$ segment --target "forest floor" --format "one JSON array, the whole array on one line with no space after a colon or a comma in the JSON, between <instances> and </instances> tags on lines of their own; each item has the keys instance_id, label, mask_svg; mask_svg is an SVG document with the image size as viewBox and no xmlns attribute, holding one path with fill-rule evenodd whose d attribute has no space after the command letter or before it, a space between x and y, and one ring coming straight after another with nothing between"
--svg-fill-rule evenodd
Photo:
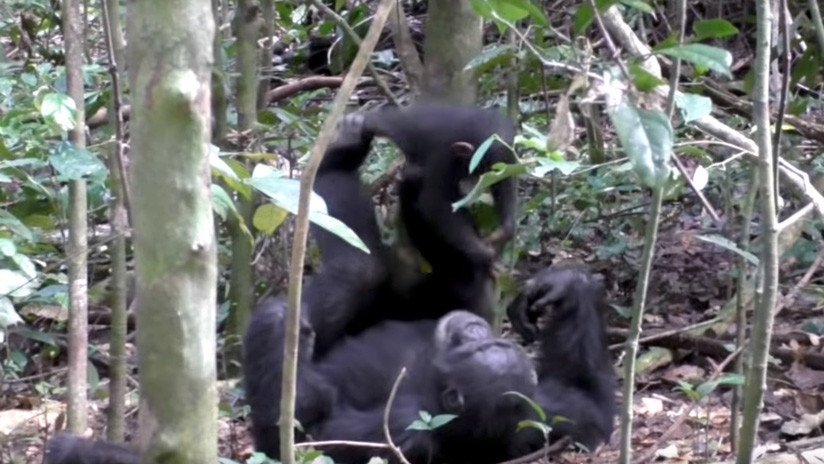
<instances>
[{"instance_id":1,"label":"forest floor","mask_svg":"<svg viewBox=\"0 0 824 464\"><path fill-rule=\"evenodd\" d=\"M735 288L731 278L734 255L695 237L704 232L696 221L685 215L661 230L642 337L666 331L661 338L643 344L635 398L633 444L636 462L706 463L723 461L731 458L730 433L732 390L723 385L699 401L676 387L681 380L695 385L718 377L720 369L731 367L734 326L718 324L721 329L713 335L693 336L681 331L696 324L720 317ZM793 259L785 259L782 269L782 294L797 290L795 300L778 314L760 435L762 453L824 447L820 432L824 416L824 356L818 337L809 333L811 327L820 327L824 275L819 268L803 289L796 287L804 272ZM17 393L0 397L0 462L40 462L44 442L54 429L63 427L62 403L41 391L46 383L55 384L55 375L65 376L65 367L55 367L43 375L17 381L3 391ZM636 253L613 253L605 259L596 247L598 240L581 240L573 246L550 243L548 249L575 249L574 253L552 258L584 260L604 275L612 304L608 312L609 339L617 364L628 321L625 311L630 305L637 272ZM246 423L238 418L237 381L221 382L220 455L243 463L253 450ZM553 463L617 463L619 433L617 429L610 442L594 454L566 452L550 456ZM91 400L91 427L100 438L105 424L105 399ZM130 395L129 430L136 430L136 388ZM545 265L539 257L521 267L525 269Z\"/></svg>"}]
</instances>

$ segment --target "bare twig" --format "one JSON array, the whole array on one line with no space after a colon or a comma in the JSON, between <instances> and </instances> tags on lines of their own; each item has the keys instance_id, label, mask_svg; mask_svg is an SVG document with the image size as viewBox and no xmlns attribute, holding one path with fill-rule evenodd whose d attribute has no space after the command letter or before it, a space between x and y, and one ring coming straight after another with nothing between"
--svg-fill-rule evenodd
<instances>
[{"instance_id":1,"label":"bare twig","mask_svg":"<svg viewBox=\"0 0 824 464\"><path fill-rule=\"evenodd\" d=\"M303 272L309 227L308 219L310 195L318 168L332 137L338 121L342 117L346 104L372 53L395 0L382 0L379 4L372 23L345 78L328 116L324 122L301 178L298 208L292 245L288 294L288 306L284 352L280 425L281 459L282 464L294 464L294 421L296 385L298 342L300 327L300 312Z\"/></svg>"},{"instance_id":2,"label":"bare twig","mask_svg":"<svg viewBox=\"0 0 824 464\"><path fill-rule=\"evenodd\" d=\"M406 464L410 464L401 451L393 442L389 428L389 421L391 410L393 404L400 385L407 372L404 366L399 373L393 385L384 411L383 420L383 429L385 438L389 448L394 453L401 463Z\"/></svg>"},{"instance_id":3,"label":"bare twig","mask_svg":"<svg viewBox=\"0 0 824 464\"><path fill-rule=\"evenodd\" d=\"M383 443L358 441L340 440L328 440L326 441L320 441L304 442L295 444L295 448L319 448L337 446L358 447L362 448L385 449L389 448L388 444Z\"/></svg>"},{"instance_id":4,"label":"bare twig","mask_svg":"<svg viewBox=\"0 0 824 464\"><path fill-rule=\"evenodd\" d=\"M412 38L408 22L406 16L400 3L395 5L394 14L394 18L389 20L388 24L391 31L396 52L400 63L405 73L410 90L415 95L420 94L421 84L423 77L423 67L416 47Z\"/></svg>"},{"instance_id":5,"label":"bare twig","mask_svg":"<svg viewBox=\"0 0 824 464\"><path fill-rule=\"evenodd\" d=\"M824 247L822 247L816 257L814 261L802 277L785 297L780 301L775 310L776 317L785 307L792 305L797 298L801 290L808 285L812 278L824 263Z\"/></svg>"},{"instance_id":6,"label":"bare twig","mask_svg":"<svg viewBox=\"0 0 824 464\"><path fill-rule=\"evenodd\" d=\"M111 76L113 107L116 113L115 118L115 132L114 136L117 147L115 157L114 157L116 172L122 187L123 200L129 224L132 224L131 215L131 198L128 178L126 173L124 155L124 120L122 112L122 93L120 87L120 82L113 42L111 26L109 23L109 18L107 2L104 0L101 3L103 11L104 26L106 30L107 51L109 62L109 72Z\"/></svg>"},{"instance_id":7,"label":"bare twig","mask_svg":"<svg viewBox=\"0 0 824 464\"><path fill-rule=\"evenodd\" d=\"M501 462L498 464L526 464L533 463L541 459L546 460L547 456L560 451L572 443L571 437L563 437L551 445L546 446L541 449L526 455L514 459Z\"/></svg>"},{"instance_id":8,"label":"bare twig","mask_svg":"<svg viewBox=\"0 0 824 464\"><path fill-rule=\"evenodd\" d=\"M710 202L696 186L679 157L673 153L673 159L674 163L692 191L696 194L704 207L717 225L720 223L720 217Z\"/></svg>"}]
</instances>

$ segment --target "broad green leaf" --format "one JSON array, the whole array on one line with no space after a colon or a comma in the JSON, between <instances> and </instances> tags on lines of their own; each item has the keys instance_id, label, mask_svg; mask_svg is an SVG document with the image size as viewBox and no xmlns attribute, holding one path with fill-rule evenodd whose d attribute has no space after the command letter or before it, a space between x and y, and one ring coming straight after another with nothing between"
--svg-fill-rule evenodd
<instances>
[{"instance_id":1,"label":"broad green leaf","mask_svg":"<svg viewBox=\"0 0 824 464\"><path fill-rule=\"evenodd\" d=\"M496 163L491 170L481 175L474 187L464 198L452 204L453 210L457 210L467 205L471 204L480 199L484 192L493 185L501 181L510 177L522 175L527 172L526 166L519 164L512 164Z\"/></svg>"},{"instance_id":2,"label":"broad green leaf","mask_svg":"<svg viewBox=\"0 0 824 464\"><path fill-rule=\"evenodd\" d=\"M241 180L238 176L220 156L220 150L217 146L209 144L209 156L210 166L226 178L237 181Z\"/></svg>"},{"instance_id":3,"label":"broad green leaf","mask_svg":"<svg viewBox=\"0 0 824 464\"><path fill-rule=\"evenodd\" d=\"M420 418L427 423L431 422L432 418L431 414L427 411L423 410L419 410L418 413Z\"/></svg>"},{"instance_id":4,"label":"broad green leaf","mask_svg":"<svg viewBox=\"0 0 824 464\"><path fill-rule=\"evenodd\" d=\"M727 77L731 77L731 72L732 56L730 52L721 48L698 43L691 43L668 48L656 49L660 53L689 62L695 65L715 71Z\"/></svg>"},{"instance_id":5,"label":"broad green leaf","mask_svg":"<svg viewBox=\"0 0 824 464\"><path fill-rule=\"evenodd\" d=\"M31 279L22 272L8 269L0 269L0 296L11 296L16 298L20 298L28 296L35 290L36 283L35 279Z\"/></svg>"},{"instance_id":6,"label":"broad green leaf","mask_svg":"<svg viewBox=\"0 0 824 464\"><path fill-rule=\"evenodd\" d=\"M700 119L711 114L712 110L712 100L709 98L704 96L686 93L676 94L676 102L677 106L681 111L684 118L684 122L686 123Z\"/></svg>"},{"instance_id":7,"label":"broad green leaf","mask_svg":"<svg viewBox=\"0 0 824 464\"><path fill-rule=\"evenodd\" d=\"M607 97L607 112L615 128L621 146L632 162L634 170L648 187L652 188L663 184L669 176L669 167L668 162L672 152L674 134L668 118L660 111L653 111L637 108L620 86L614 85L608 86Z\"/></svg>"},{"instance_id":8,"label":"broad green leaf","mask_svg":"<svg viewBox=\"0 0 824 464\"><path fill-rule=\"evenodd\" d=\"M35 240L32 231L17 218L6 210L5 208L0 208L0 230L6 228L27 241Z\"/></svg>"},{"instance_id":9,"label":"broad green leaf","mask_svg":"<svg viewBox=\"0 0 824 464\"><path fill-rule=\"evenodd\" d=\"M576 36L582 36L586 34L586 30L592 23L594 19L594 12L589 2L580 2L573 18L573 34Z\"/></svg>"},{"instance_id":10,"label":"broad green leaf","mask_svg":"<svg viewBox=\"0 0 824 464\"><path fill-rule=\"evenodd\" d=\"M712 234L714 235L707 235L697 236L697 238L706 242L714 244L737 254L755 266L759 266L759 258L752 253L741 249L733 242L727 238L722 236Z\"/></svg>"},{"instance_id":11,"label":"broad green leaf","mask_svg":"<svg viewBox=\"0 0 824 464\"><path fill-rule=\"evenodd\" d=\"M5 297L0 297L0 329L5 329L13 325L24 322L17 313L14 308L13 304L9 298Z\"/></svg>"},{"instance_id":12,"label":"broad green leaf","mask_svg":"<svg viewBox=\"0 0 824 464\"><path fill-rule=\"evenodd\" d=\"M536 25L543 27L548 26L549 22L543 10L530 0L498 0L510 4L510 5L520 11L526 11L528 15Z\"/></svg>"},{"instance_id":13,"label":"broad green leaf","mask_svg":"<svg viewBox=\"0 0 824 464\"><path fill-rule=\"evenodd\" d=\"M653 74L645 70L638 62L634 62L630 67L629 70L634 84L637 89L643 92L652 92L656 87L667 84L666 82Z\"/></svg>"},{"instance_id":14,"label":"broad green leaf","mask_svg":"<svg viewBox=\"0 0 824 464\"><path fill-rule=\"evenodd\" d=\"M552 428L547 424L543 422L532 420L523 420L518 422L516 429L516 431L520 431L529 428L538 430L543 436L547 436L551 432Z\"/></svg>"},{"instance_id":15,"label":"broad green leaf","mask_svg":"<svg viewBox=\"0 0 824 464\"><path fill-rule=\"evenodd\" d=\"M573 31L574 35L585 35L586 30L594 20L594 16L592 8L589 2L585 1L580 3L573 19ZM619 3L619 0L596 0L595 3L599 13L604 11L613 5Z\"/></svg>"},{"instance_id":16,"label":"broad green leaf","mask_svg":"<svg viewBox=\"0 0 824 464\"><path fill-rule=\"evenodd\" d=\"M457 415L449 414L441 414L433 417L430 423L431 427L434 429L441 427L446 424L458 417Z\"/></svg>"},{"instance_id":17,"label":"broad green leaf","mask_svg":"<svg viewBox=\"0 0 824 464\"><path fill-rule=\"evenodd\" d=\"M573 172L580 166L580 162L577 161L557 160L545 157L536 157L535 160L539 165L531 168L529 173L534 176L541 178L546 176L551 171L556 170L565 176Z\"/></svg>"},{"instance_id":18,"label":"broad green leaf","mask_svg":"<svg viewBox=\"0 0 824 464\"><path fill-rule=\"evenodd\" d=\"M638 10L644 13L650 14L654 14L654 9L646 2L642 0L620 0L620 3L627 6Z\"/></svg>"},{"instance_id":19,"label":"broad green leaf","mask_svg":"<svg viewBox=\"0 0 824 464\"><path fill-rule=\"evenodd\" d=\"M693 30L695 34L694 40L701 41L707 39L721 39L737 35L740 31L731 23L725 19L717 18L719 19L698 20L693 25Z\"/></svg>"},{"instance_id":20,"label":"broad green leaf","mask_svg":"<svg viewBox=\"0 0 824 464\"><path fill-rule=\"evenodd\" d=\"M37 277L36 268L34 263L28 256L21 254L15 254L10 258L26 276L31 279Z\"/></svg>"},{"instance_id":21,"label":"broad green leaf","mask_svg":"<svg viewBox=\"0 0 824 464\"><path fill-rule=\"evenodd\" d=\"M699 385L696 389L701 398L704 398L713 392L718 386L727 385L744 385L744 376L740 374L727 374L716 379L705 382Z\"/></svg>"},{"instance_id":22,"label":"broad green leaf","mask_svg":"<svg viewBox=\"0 0 824 464\"><path fill-rule=\"evenodd\" d=\"M533 410L538 416L541 422L546 422L547 418L546 414L542 407L536 402L531 398L519 392L515 391L508 391L503 394L515 396L521 399L527 403Z\"/></svg>"},{"instance_id":23,"label":"broad green leaf","mask_svg":"<svg viewBox=\"0 0 824 464\"><path fill-rule=\"evenodd\" d=\"M418 419L416 419L408 426L407 426L406 430L413 430L426 431L431 430L431 428L428 423Z\"/></svg>"},{"instance_id":24,"label":"broad green leaf","mask_svg":"<svg viewBox=\"0 0 824 464\"><path fill-rule=\"evenodd\" d=\"M17 252L16 246L12 240L8 238L0 238L0 254L5 256L10 257L16 254Z\"/></svg>"},{"instance_id":25,"label":"broad green leaf","mask_svg":"<svg viewBox=\"0 0 824 464\"><path fill-rule=\"evenodd\" d=\"M473 173L483 159L492 143L496 140L500 140L496 135L492 135L485 140L480 146L478 146L470 160L469 169L469 174Z\"/></svg>"},{"instance_id":26,"label":"broad green leaf","mask_svg":"<svg viewBox=\"0 0 824 464\"><path fill-rule=\"evenodd\" d=\"M295 179L288 179L277 173L257 176L259 169L255 169L251 178L245 181L250 185L268 197L276 205L294 215L297 214L300 189L300 182ZM310 196L309 213L309 220L313 223L336 235L357 248L369 253L368 248L352 229L340 220L328 215L325 201L313 191Z\"/></svg>"},{"instance_id":27,"label":"broad green leaf","mask_svg":"<svg viewBox=\"0 0 824 464\"><path fill-rule=\"evenodd\" d=\"M232 199L223 187L217 184L213 183L211 185L211 197L213 210L222 220L226 220L232 212L237 213L236 208Z\"/></svg>"},{"instance_id":28,"label":"broad green leaf","mask_svg":"<svg viewBox=\"0 0 824 464\"><path fill-rule=\"evenodd\" d=\"M273 204L264 204L257 208L253 216L253 224L256 229L268 235L273 234L285 221L288 216L287 211Z\"/></svg>"},{"instance_id":29,"label":"broad green leaf","mask_svg":"<svg viewBox=\"0 0 824 464\"><path fill-rule=\"evenodd\" d=\"M107 172L105 164L87 149L78 147L72 143L64 142L57 146L55 150L49 156L49 162L58 174L58 178L62 181L66 181L84 179L100 181L105 179Z\"/></svg>"},{"instance_id":30,"label":"broad green leaf","mask_svg":"<svg viewBox=\"0 0 824 464\"><path fill-rule=\"evenodd\" d=\"M496 45L488 47L468 62L463 71L471 71L479 74L486 72L499 65L504 66L508 64L517 51L512 45L507 44L503 45Z\"/></svg>"},{"instance_id":31,"label":"broad green leaf","mask_svg":"<svg viewBox=\"0 0 824 464\"><path fill-rule=\"evenodd\" d=\"M213 209L218 216L224 220L231 219L241 230L243 234L250 242L254 243L254 238L246 223L245 219L241 216L229 194L219 185L215 184L211 184L211 197Z\"/></svg>"},{"instance_id":32,"label":"broad green leaf","mask_svg":"<svg viewBox=\"0 0 824 464\"><path fill-rule=\"evenodd\" d=\"M77 110L74 100L67 95L59 93L50 93L44 95L39 109L41 114L46 120L55 124L64 131L70 131L76 126L76 119L75 115Z\"/></svg>"}]
</instances>

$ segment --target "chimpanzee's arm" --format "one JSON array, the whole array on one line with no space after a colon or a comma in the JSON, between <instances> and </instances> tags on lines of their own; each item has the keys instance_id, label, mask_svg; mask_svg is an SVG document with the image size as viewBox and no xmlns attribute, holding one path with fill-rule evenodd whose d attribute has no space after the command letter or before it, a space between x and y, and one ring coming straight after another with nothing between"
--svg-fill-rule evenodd
<instances>
[{"instance_id":1,"label":"chimpanzee's arm","mask_svg":"<svg viewBox=\"0 0 824 464\"><path fill-rule=\"evenodd\" d=\"M121 445L99 441L95 441L65 434L61 434L52 438L47 447L43 464L140 464L140 457L137 451Z\"/></svg>"},{"instance_id":2,"label":"chimpanzee's arm","mask_svg":"<svg viewBox=\"0 0 824 464\"><path fill-rule=\"evenodd\" d=\"M421 216L429 228L427 232L437 234L449 250L455 250L462 256L466 257L472 266L488 266L494 258L495 250L478 234L471 216L468 211L464 209L453 211L448 197L442 192L449 186L443 185L441 180L424 177L424 185L419 196L417 209L422 212ZM433 185L438 181L442 185ZM410 234L415 232L410 230Z\"/></svg>"},{"instance_id":3,"label":"chimpanzee's arm","mask_svg":"<svg viewBox=\"0 0 824 464\"><path fill-rule=\"evenodd\" d=\"M539 384L538 400L549 416L562 416L568 421L555 424L555 432L570 435L577 441L591 447L609 439L613 426L615 411L615 376L607 348L601 312L603 302L603 285L581 266L553 266L539 273L528 282L523 293L508 310L509 316L550 310L550 316L544 327L536 333L541 347L538 364ZM521 317L529 322L532 317Z\"/></svg>"}]
</instances>

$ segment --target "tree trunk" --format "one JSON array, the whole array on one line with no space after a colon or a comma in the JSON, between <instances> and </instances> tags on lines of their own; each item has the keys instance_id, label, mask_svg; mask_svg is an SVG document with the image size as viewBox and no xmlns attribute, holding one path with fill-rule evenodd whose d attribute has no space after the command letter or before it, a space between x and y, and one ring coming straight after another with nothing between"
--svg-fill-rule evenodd
<instances>
[{"instance_id":1,"label":"tree trunk","mask_svg":"<svg viewBox=\"0 0 824 464\"><path fill-rule=\"evenodd\" d=\"M760 200L762 207L762 247L760 259L761 294L753 314L750 363L743 393L743 413L738 446L737 464L748 464L752 462L756 445L760 414L763 407L763 398L766 387L767 365L775 315L774 311L778 293L779 262L778 243L778 223L776 213L776 190L774 166L777 161L777 154L773 153L770 114L770 75L771 27L772 21L771 10L776 10L769 0L757 0L756 5L757 33L756 37L755 82L753 97L754 106L753 117L757 128L756 137L759 153Z\"/></svg>"},{"instance_id":2,"label":"tree trunk","mask_svg":"<svg viewBox=\"0 0 824 464\"><path fill-rule=\"evenodd\" d=\"M253 280L251 263L253 248L253 239L245 233L245 225L251 224L253 199L237 194L237 205L239 219L229 219L229 228L232 240L232 257L229 296L230 304L226 338L225 363L227 375L235 375L240 372L241 353L241 341L250 317L254 297L253 292ZM253 130L257 119L257 98L259 67L259 55L256 44L261 32L261 9L255 0L239 0L233 26L237 40L237 68L238 76L236 86L238 121L238 130L243 131Z\"/></svg>"},{"instance_id":3,"label":"tree trunk","mask_svg":"<svg viewBox=\"0 0 824 464\"><path fill-rule=\"evenodd\" d=\"M67 421L68 430L75 433L85 433L87 425L87 361L88 341L87 222L87 193L85 180L77 179L69 183L69 240L67 248L68 262L70 307L69 316L69 359ZM70 135L71 142L78 148L84 148L86 144L85 135L84 91L83 78L83 27L79 0L65 0L63 4L63 26L65 43L68 93L74 101L77 107L76 124Z\"/></svg>"},{"instance_id":4,"label":"tree trunk","mask_svg":"<svg viewBox=\"0 0 824 464\"><path fill-rule=\"evenodd\" d=\"M130 3L127 28L129 73L132 95L131 126L134 249L137 283L136 312L141 392L140 421L140 443L145 462L206 463L217 462L217 402L215 356L216 308L216 243L210 195L209 155L211 107L210 75L212 70L214 22L210 0L146 0Z\"/></svg>"},{"instance_id":5,"label":"tree trunk","mask_svg":"<svg viewBox=\"0 0 824 464\"><path fill-rule=\"evenodd\" d=\"M127 181L125 177L123 145L123 121L119 114L122 106L120 85L123 74L117 67L123 65L124 41L122 34L119 12L119 3L115 0L104 0L106 19L104 23L109 51L110 71L112 82L112 93L109 106L109 121L115 140L109 154L109 167L113 200L110 205L110 221L112 226L111 261L111 309L110 340L109 405L107 413L107 440L117 443L123 442L125 430L125 410L127 387L126 352L128 292L127 249L126 237L128 226L126 198Z\"/></svg>"},{"instance_id":6,"label":"tree trunk","mask_svg":"<svg viewBox=\"0 0 824 464\"><path fill-rule=\"evenodd\" d=\"M444 99L459 103L474 103L477 91L476 82L471 72L464 71L464 66L482 50L483 22L479 15L472 9L469 0L429 0L426 23L426 35L424 47L425 62L424 67L424 95L429 98Z\"/></svg>"}]
</instances>

